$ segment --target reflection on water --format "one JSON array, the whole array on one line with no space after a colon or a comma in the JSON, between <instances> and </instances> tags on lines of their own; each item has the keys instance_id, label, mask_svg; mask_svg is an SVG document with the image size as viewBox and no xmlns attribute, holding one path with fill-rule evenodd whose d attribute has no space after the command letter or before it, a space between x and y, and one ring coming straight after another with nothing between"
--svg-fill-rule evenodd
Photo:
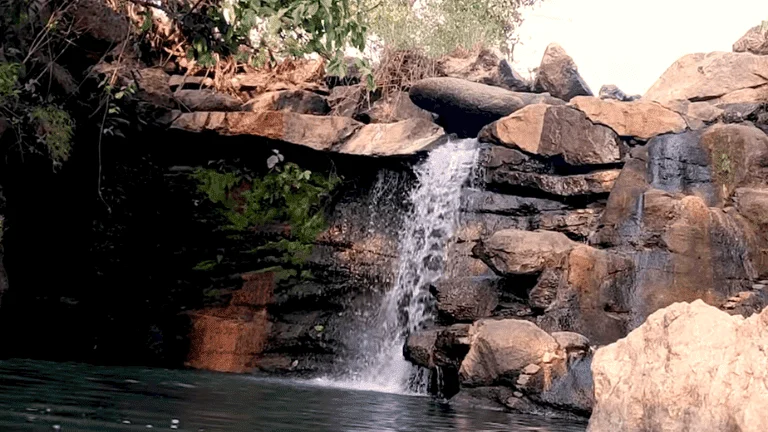
<instances>
[{"instance_id":1,"label":"reflection on water","mask_svg":"<svg viewBox=\"0 0 768 432\"><path fill-rule=\"evenodd\" d=\"M423 397L350 390L320 386L317 382L302 382L190 371L173 371L157 369L100 367L78 364L16 360L0 361L0 431L135 431L151 429L188 431L359 432L367 431L386 432L458 431L464 432L507 431L584 431L584 425L511 415L499 412L455 408Z\"/></svg>"}]
</instances>

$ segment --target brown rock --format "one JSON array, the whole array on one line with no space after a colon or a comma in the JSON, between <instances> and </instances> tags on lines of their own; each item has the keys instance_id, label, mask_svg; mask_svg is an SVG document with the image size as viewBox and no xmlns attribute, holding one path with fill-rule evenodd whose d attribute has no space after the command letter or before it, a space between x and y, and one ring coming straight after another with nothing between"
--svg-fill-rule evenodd
<instances>
[{"instance_id":1,"label":"brown rock","mask_svg":"<svg viewBox=\"0 0 768 432\"><path fill-rule=\"evenodd\" d=\"M739 188L735 190L734 202L739 213L759 228L761 232L768 233L768 189Z\"/></svg>"},{"instance_id":2,"label":"brown rock","mask_svg":"<svg viewBox=\"0 0 768 432\"><path fill-rule=\"evenodd\" d=\"M507 274L533 274L541 272L545 269L560 266L568 253L579 243L573 242L564 235L559 233L544 231L534 231L534 232L509 229L496 232L491 237L479 244L473 251L487 264L498 273Z\"/></svg>"},{"instance_id":3,"label":"brown rock","mask_svg":"<svg viewBox=\"0 0 768 432\"><path fill-rule=\"evenodd\" d=\"M707 102L692 102L685 100L676 100L663 102L663 106L681 115L685 121L689 129L696 130L701 129L720 118L724 115L724 110Z\"/></svg>"},{"instance_id":4,"label":"brown rock","mask_svg":"<svg viewBox=\"0 0 768 432\"><path fill-rule=\"evenodd\" d=\"M73 30L77 33L84 33L96 40L114 45L123 42L129 34L130 30L130 24L127 17L118 13L100 0L82 0L77 2L73 10L73 21L74 25Z\"/></svg>"},{"instance_id":5,"label":"brown rock","mask_svg":"<svg viewBox=\"0 0 768 432\"><path fill-rule=\"evenodd\" d=\"M265 111L269 110L291 112L301 114L323 115L328 114L331 110L328 103L324 97L315 93L303 90L285 90L264 93L258 95L244 104L244 110L249 111Z\"/></svg>"},{"instance_id":6,"label":"brown rock","mask_svg":"<svg viewBox=\"0 0 768 432\"><path fill-rule=\"evenodd\" d=\"M504 187L519 187L537 190L548 194L566 197L609 193L612 189L615 181L619 175L620 170L614 169L591 172L587 174L580 174L561 176L556 175L509 171L492 171L486 176L487 184Z\"/></svg>"},{"instance_id":7,"label":"brown rock","mask_svg":"<svg viewBox=\"0 0 768 432\"><path fill-rule=\"evenodd\" d=\"M568 101L572 98L579 95L592 96L593 94L578 72L578 68L572 58L566 53L564 49L557 44L552 43L546 49L539 67L535 83L534 88L548 92L553 96L563 100Z\"/></svg>"},{"instance_id":8,"label":"brown rock","mask_svg":"<svg viewBox=\"0 0 768 432\"><path fill-rule=\"evenodd\" d=\"M434 354L435 344L437 336L440 331L439 329L432 329L428 330L423 330L410 334L407 339L404 351L405 359L419 366L431 369L435 367L434 358Z\"/></svg>"},{"instance_id":9,"label":"brown rock","mask_svg":"<svg viewBox=\"0 0 768 432\"><path fill-rule=\"evenodd\" d=\"M534 324L527 321L511 319L499 320L482 319L476 322L471 326L469 331L470 349L461 364L459 374L463 385L468 386L491 385L500 379L513 377L519 374L521 369L530 364L538 364L546 354L555 352L558 348L557 342L548 334Z\"/></svg>"},{"instance_id":10,"label":"brown rock","mask_svg":"<svg viewBox=\"0 0 768 432\"><path fill-rule=\"evenodd\" d=\"M258 112L198 112L181 114L173 123L171 127L191 132L212 132L225 136L235 136L239 135L254 136L283 141L299 145L303 145L318 150L330 151L336 145L347 140L363 126L359 123L346 117L323 117L290 113L274 111Z\"/></svg>"},{"instance_id":11,"label":"brown rock","mask_svg":"<svg viewBox=\"0 0 768 432\"><path fill-rule=\"evenodd\" d=\"M557 296L562 279L562 270L553 268L545 268L542 272L535 286L529 293L529 303L532 308L542 311L547 309L553 303Z\"/></svg>"},{"instance_id":12,"label":"brown rock","mask_svg":"<svg viewBox=\"0 0 768 432\"><path fill-rule=\"evenodd\" d=\"M418 119L412 119L395 123L379 124L368 124L359 129L357 133L334 149L337 153L374 156L408 155L427 150L445 141L446 137L442 128L429 121Z\"/></svg>"},{"instance_id":13,"label":"brown rock","mask_svg":"<svg viewBox=\"0 0 768 432\"><path fill-rule=\"evenodd\" d=\"M644 101L622 102L611 100L605 100L592 97L580 96L572 99L570 104L586 114L590 121L607 126L621 136L631 136L646 140L658 135L668 133L678 133L684 131L688 125L680 115L653 102Z\"/></svg>"},{"instance_id":14,"label":"brown rock","mask_svg":"<svg viewBox=\"0 0 768 432\"><path fill-rule=\"evenodd\" d=\"M339 86L333 88L329 97L328 102L331 109L331 115L338 116L353 117L357 116L358 112L362 107L364 102L364 98L366 93L364 87L360 86Z\"/></svg>"},{"instance_id":15,"label":"brown rock","mask_svg":"<svg viewBox=\"0 0 768 432\"><path fill-rule=\"evenodd\" d=\"M614 432L648 430L661 430L673 432L726 431L758 432L768 429L768 386L768 356L764 347L768 344L768 311L747 319L730 316L698 300L692 303L676 303L651 315L646 322L622 340L597 350L592 363L596 402L588 428L590 432Z\"/></svg>"},{"instance_id":16,"label":"brown rock","mask_svg":"<svg viewBox=\"0 0 768 432\"><path fill-rule=\"evenodd\" d=\"M714 125L705 131L701 137L701 146L709 153L713 174L713 179L719 190L721 200L728 199L737 187L744 186L763 185L768 179L768 137L760 130L752 126L738 125Z\"/></svg>"},{"instance_id":17,"label":"brown rock","mask_svg":"<svg viewBox=\"0 0 768 432\"><path fill-rule=\"evenodd\" d=\"M466 55L459 55L455 54L444 56L438 60L438 67L442 74L446 76L489 85L499 85L498 67L500 62L499 57L491 51L487 49L480 49L479 51L466 53Z\"/></svg>"},{"instance_id":18,"label":"brown rock","mask_svg":"<svg viewBox=\"0 0 768 432\"><path fill-rule=\"evenodd\" d=\"M675 100L708 101L736 94L727 100L731 103L738 102L758 102L768 100L754 91L763 89L768 82L764 72L768 67L768 57L745 53L715 52L707 54L700 53L686 55L675 62L644 95L642 99L664 103ZM734 93L741 91L741 95Z\"/></svg>"},{"instance_id":19,"label":"brown rock","mask_svg":"<svg viewBox=\"0 0 768 432\"><path fill-rule=\"evenodd\" d=\"M549 157L560 156L567 164L576 165L602 164L617 162L620 158L618 139L615 133L606 127L593 124L581 111L565 106L550 106L542 104L528 106L485 127L478 138L483 142L490 142L522 150L527 153Z\"/></svg>"},{"instance_id":20,"label":"brown rock","mask_svg":"<svg viewBox=\"0 0 768 432\"><path fill-rule=\"evenodd\" d=\"M407 92L400 91L393 94L389 94L373 103L370 109L363 111L360 115L368 118L366 119L371 123L388 123L412 119L418 119L431 122L433 119L431 113L416 106L411 100Z\"/></svg>"},{"instance_id":21,"label":"brown rock","mask_svg":"<svg viewBox=\"0 0 768 432\"><path fill-rule=\"evenodd\" d=\"M567 353L578 352L585 352L590 350L590 340L583 335L573 332L554 332L550 334Z\"/></svg>"},{"instance_id":22,"label":"brown rock","mask_svg":"<svg viewBox=\"0 0 768 432\"><path fill-rule=\"evenodd\" d=\"M495 279L486 277L462 277L439 281L435 286L435 294L438 312L443 319L452 322L472 322L481 318L489 317L498 304L498 292Z\"/></svg>"},{"instance_id":23,"label":"brown rock","mask_svg":"<svg viewBox=\"0 0 768 432\"><path fill-rule=\"evenodd\" d=\"M186 109L190 111L240 111L243 103L238 99L230 95L212 90L179 90L172 94L174 98Z\"/></svg>"},{"instance_id":24,"label":"brown rock","mask_svg":"<svg viewBox=\"0 0 768 432\"><path fill-rule=\"evenodd\" d=\"M768 36L766 31L762 25L761 25L750 28L747 33L734 43L732 48L734 52L747 52L759 55L768 55Z\"/></svg>"}]
</instances>

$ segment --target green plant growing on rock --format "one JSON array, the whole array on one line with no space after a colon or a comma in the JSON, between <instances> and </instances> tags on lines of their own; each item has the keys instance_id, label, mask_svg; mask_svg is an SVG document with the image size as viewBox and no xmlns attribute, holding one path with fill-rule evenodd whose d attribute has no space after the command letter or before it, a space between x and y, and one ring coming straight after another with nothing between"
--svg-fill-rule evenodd
<instances>
[{"instance_id":1,"label":"green plant growing on rock","mask_svg":"<svg viewBox=\"0 0 768 432\"><path fill-rule=\"evenodd\" d=\"M30 113L30 118L37 126L37 135L40 142L44 143L55 166L57 166L68 159L71 151L71 144L73 133L73 121L67 112L53 105L33 107Z\"/></svg>"},{"instance_id":2,"label":"green plant growing on rock","mask_svg":"<svg viewBox=\"0 0 768 432\"><path fill-rule=\"evenodd\" d=\"M255 246L251 252L259 256L262 270L276 272L278 278L293 277L307 278L311 276L305 265L319 234L326 228L325 207L341 179L334 174L324 175L303 169L294 162L282 162L282 155L277 153L268 160L269 172L254 176L232 172L222 172L211 169L197 169L192 176L198 183L198 189L211 202L220 206L225 223L223 229L236 233L252 232ZM210 260L199 263L196 268L200 270L212 270L222 259L218 256L216 261Z\"/></svg>"}]
</instances>

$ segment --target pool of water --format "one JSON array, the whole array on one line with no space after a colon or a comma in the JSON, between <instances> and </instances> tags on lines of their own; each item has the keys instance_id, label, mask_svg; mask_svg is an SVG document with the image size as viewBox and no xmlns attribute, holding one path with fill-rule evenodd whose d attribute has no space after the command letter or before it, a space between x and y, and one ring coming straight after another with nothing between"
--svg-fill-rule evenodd
<instances>
[{"instance_id":1,"label":"pool of water","mask_svg":"<svg viewBox=\"0 0 768 432\"><path fill-rule=\"evenodd\" d=\"M326 382L298 381L182 370L95 366L71 363L57 363L23 360L0 361L0 431L145 431L151 429L189 431L350 432L376 431L429 432L453 431L470 432L513 431L584 432L585 426L571 422L515 415L493 411L455 407L424 397L339 388Z\"/></svg>"}]
</instances>

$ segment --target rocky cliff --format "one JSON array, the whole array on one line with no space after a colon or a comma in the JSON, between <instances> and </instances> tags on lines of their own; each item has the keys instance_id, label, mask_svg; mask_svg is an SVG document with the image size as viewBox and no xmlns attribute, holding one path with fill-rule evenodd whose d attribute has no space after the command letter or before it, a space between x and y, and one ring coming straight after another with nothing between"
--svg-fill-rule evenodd
<instances>
[{"instance_id":1,"label":"rocky cliff","mask_svg":"<svg viewBox=\"0 0 768 432\"><path fill-rule=\"evenodd\" d=\"M356 80L325 76L322 61L300 59L273 69L240 71L221 77L182 73L180 65L160 66L137 57L111 55L94 59L84 76L84 88L95 89L100 78L112 76L120 87L137 89L123 109L130 121L117 126L111 138L88 136L59 174L44 173L39 161L6 161L1 181L7 201L8 234L4 240L10 290L0 278L0 325L4 354L125 363L180 365L223 371L311 374L332 373L354 352L356 329L370 324L369 317L392 282L401 222L414 181L412 167L428 152L455 136L477 138L480 149L477 178L464 189L459 228L448 248L445 275L429 289L436 309L435 325L411 334L404 352L409 360L431 371L431 392L461 402L558 415L588 415L594 406L590 367L594 347L616 343L658 310L676 302L700 299L728 313L749 316L766 305L768 173L767 57L751 52L696 54L678 60L641 99L607 87L596 98L580 76L575 62L555 43L547 50L534 83L523 82L505 62L486 50L438 61L432 75L384 92L370 92ZM327 214L328 226L316 239L310 261L312 279L283 284L268 273L253 273L253 261L243 257L254 237L226 235L217 220L218 209L202 197L190 173L197 167L226 166L259 176L276 153L314 172L336 173L344 179ZM87 37L109 41L94 21ZM198 263L216 256L216 270L195 268ZM98 170L98 198L88 191ZM59 225L50 224L51 207L55 209ZM50 201L41 201L40 190L49 191ZM41 335L32 329L40 325L50 330Z\"/></svg>"}]
</instances>

